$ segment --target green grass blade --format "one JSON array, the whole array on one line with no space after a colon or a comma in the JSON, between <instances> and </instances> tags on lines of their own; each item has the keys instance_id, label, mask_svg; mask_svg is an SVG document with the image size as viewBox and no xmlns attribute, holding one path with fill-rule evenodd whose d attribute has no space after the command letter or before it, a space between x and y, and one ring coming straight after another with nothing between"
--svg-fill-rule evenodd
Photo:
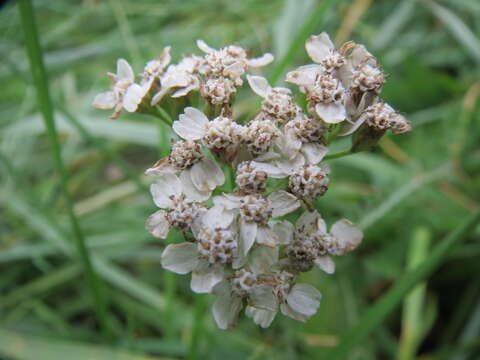
<instances>
[{"instance_id":1,"label":"green grass blade","mask_svg":"<svg viewBox=\"0 0 480 360\"><path fill-rule=\"evenodd\" d=\"M335 360L346 359L351 350L368 336L372 331L378 327L381 323L395 308L410 291L419 283L428 277L442 262L455 246L463 240L475 227L480 221L480 212L477 212L464 221L465 222L454 231L438 245L434 249L430 254L427 260L401 277L390 290L361 316L356 325L343 335L337 347L336 347L325 357L330 360Z\"/></svg>"},{"instance_id":2,"label":"green grass blade","mask_svg":"<svg viewBox=\"0 0 480 360\"><path fill-rule=\"evenodd\" d=\"M46 126L50 143L51 143L55 167L60 179L60 185L67 204L67 210L77 248L78 254L83 264L85 272L93 298L98 319L105 330L108 329L107 316L107 307L105 299L102 292L101 284L95 273L91 264L89 253L85 244L84 237L73 210L73 202L68 191L68 179L61 155L61 148L55 125L53 106L49 95L48 80L43 61L42 52L39 41L34 15L34 11L31 0L20 0L19 5L20 15L24 32L26 46L30 62L33 79L36 88L38 100L38 104Z\"/></svg>"},{"instance_id":3,"label":"green grass blade","mask_svg":"<svg viewBox=\"0 0 480 360\"><path fill-rule=\"evenodd\" d=\"M305 22L295 37L282 59L277 62L270 77L270 83L273 85L277 84L280 78L297 54L301 48L303 48L305 40L313 33L317 31L319 26L323 21L327 10L338 0L323 0L321 3Z\"/></svg>"},{"instance_id":4,"label":"green grass blade","mask_svg":"<svg viewBox=\"0 0 480 360\"><path fill-rule=\"evenodd\" d=\"M463 20L450 10L430 0L424 0L423 2L426 6L447 28L457 40L458 42L462 44L465 48L476 61L480 64L480 41L463 21Z\"/></svg>"},{"instance_id":5,"label":"green grass blade","mask_svg":"<svg viewBox=\"0 0 480 360\"><path fill-rule=\"evenodd\" d=\"M54 360L58 359L81 360L89 359L102 360L112 359L121 360L158 360L167 358L153 357L138 355L118 350L104 346L98 346L86 343L63 341L55 339L23 334L8 330L0 329L0 354L17 359L28 360Z\"/></svg>"},{"instance_id":6,"label":"green grass blade","mask_svg":"<svg viewBox=\"0 0 480 360\"><path fill-rule=\"evenodd\" d=\"M402 318L402 333L399 348L398 360L411 360L415 359L415 355L418 347L424 335L425 314L424 311L425 307L426 283L419 283L404 300L404 304ZM428 229L421 227L416 230L410 240L407 264L407 269L410 270L421 264L428 256L429 246L431 235Z\"/></svg>"}]
</instances>

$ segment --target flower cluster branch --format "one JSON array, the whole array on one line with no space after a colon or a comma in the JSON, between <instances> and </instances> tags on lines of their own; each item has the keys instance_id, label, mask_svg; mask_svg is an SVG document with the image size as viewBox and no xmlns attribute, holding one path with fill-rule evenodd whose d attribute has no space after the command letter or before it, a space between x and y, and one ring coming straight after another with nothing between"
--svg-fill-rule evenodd
<instances>
[{"instance_id":1,"label":"flower cluster branch","mask_svg":"<svg viewBox=\"0 0 480 360\"><path fill-rule=\"evenodd\" d=\"M129 64L123 59L117 60L117 74L108 74L112 81L112 89L97 96L92 104L99 109L114 109L113 119L123 111L151 114L156 105L171 99L184 98L195 92L204 100L206 111L188 105L171 126L177 137L168 156L145 171L156 179L150 188L154 203L159 209L148 218L146 228L154 237L165 239L172 228L185 234L185 242L167 245L160 261L164 268L179 274L191 274L191 289L198 293L214 293L217 297L213 307L213 316L218 326L223 329L233 326L241 309L245 306L245 314L262 327L269 327L278 312L299 321L304 321L315 314L320 304L320 292L311 285L297 282L298 276L316 266L329 275L335 272L333 257L345 255L356 248L362 241L362 231L347 219L340 219L329 227L311 203L328 192L330 168L324 161L331 137L352 135L352 148L345 154L370 149L387 130L399 135L410 130L410 122L378 97L386 78L376 59L363 45L347 42L337 51L326 32L306 40L306 50L313 62L286 74L286 81L297 86L306 99L307 106L303 108L296 103L291 90L284 87L272 87L264 77L252 73L273 61L273 56L267 53L257 58L249 58L243 48L233 45L217 50L200 40L196 43L204 55L184 57L178 64L171 64L170 47L165 47L157 59L147 62L138 83ZM242 123L234 118L233 108L237 91L242 87L245 77L251 90L262 99L260 109L254 118ZM227 176L233 176L235 184L229 191L223 191Z\"/></svg>"}]
</instances>

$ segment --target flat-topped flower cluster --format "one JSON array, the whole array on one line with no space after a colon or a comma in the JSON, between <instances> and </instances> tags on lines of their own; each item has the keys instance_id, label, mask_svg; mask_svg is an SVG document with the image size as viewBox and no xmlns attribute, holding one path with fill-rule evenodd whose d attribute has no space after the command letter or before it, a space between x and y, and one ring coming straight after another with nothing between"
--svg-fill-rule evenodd
<instances>
[{"instance_id":1,"label":"flat-topped flower cluster","mask_svg":"<svg viewBox=\"0 0 480 360\"><path fill-rule=\"evenodd\" d=\"M320 292L311 285L297 282L298 276L316 266L328 274L336 271L332 257L344 255L356 248L362 241L362 231L347 219L340 219L328 227L320 214L312 205L313 201L328 192L330 167L322 161L327 156L329 144L334 137L354 134L352 150L365 148L364 143L373 144L388 130L395 134L410 131L410 122L378 98L386 77L376 59L362 46L349 41L337 51L326 33L308 39L306 49L314 64L302 66L286 75L286 81L297 86L306 97L307 106L303 108L295 102L291 90L284 87L272 87L264 77L247 74L274 61L271 53L251 59L242 47L231 45L216 51L200 40L196 43L205 55L184 57L178 64L171 64L170 48L166 47L158 58L147 63L138 83L129 64L123 59L118 60L116 74L111 74L112 89L96 96L93 105L101 109L114 109L113 119L123 111L149 113L164 102L197 92L204 101L207 114L197 107L186 107L171 126L178 139L173 143L170 155L146 170L146 174L157 178L150 188L154 203L159 209L147 219L147 229L155 237L165 239L172 228L183 233L185 242L167 245L160 260L164 268L179 274L191 274L191 287L194 292L217 294L212 313L218 326L223 329L233 326L241 309L260 326L269 327L278 311L292 319L303 321L315 314L320 304ZM245 76L252 91L263 99L258 113L250 120L240 123L233 118L235 95L243 84Z\"/></svg>"}]
</instances>

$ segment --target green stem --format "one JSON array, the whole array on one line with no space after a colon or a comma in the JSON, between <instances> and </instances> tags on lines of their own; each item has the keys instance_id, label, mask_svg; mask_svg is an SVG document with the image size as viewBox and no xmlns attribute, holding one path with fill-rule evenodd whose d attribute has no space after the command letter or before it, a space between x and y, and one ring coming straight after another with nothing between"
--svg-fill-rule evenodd
<instances>
[{"instance_id":1,"label":"green stem","mask_svg":"<svg viewBox=\"0 0 480 360\"><path fill-rule=\"evenodd\" d=\"M87 279L93 298L96 312L101 325L106 333L109 333L107 317L107 305L104 298L101 284L92 266L90 258L83 234L73 210L73 202L68 190L68 179L61 154L61 148L55 125L53 107L50 97L48 86L48 81L43 62L42 51L40 47L34 15L34 10L30 0L21 0L18 2L22 25L24 32L26 46L29 58L32 75L36 89L39 107L43 117L52 148L54 164L57 172L60 178L60 186L66 202L66 207L77 249L79 256L84 268Z\"/></svg>"},{"instance_id":2,"label":"green stem","mask_svg":"<svg viewBox=\"0 0 480 360\"><path fill-rule=\"evenodd\" d=\"M322 159L325 160L329 160L338 158L347 156L355 153L353 152L349 149L350 150L347 150L340 152L328 155L327 155Z\"/></svg>"},{"instance_id":3,"label":"green stem","mask_svg":"<svg viewBox=\"0 0 480 360\"><path fill-rule=\"evenodd\" d=\"M419 265L406 273L389 289L387 293L365 312L357 322L357 324L344 334L341 339L339 344L327 354L325 358L332 360L347 359L349 354L353 348L362 342L372 331L376 329L389 314L399 305L402 300L417 284L421 282L437 269L444 259L452 252L453 248L465 238L475 227L480 221L480 212L476 212L464 221L464 223L460 226L431 251L427 259Z\"/></svg>"}]
</instances>

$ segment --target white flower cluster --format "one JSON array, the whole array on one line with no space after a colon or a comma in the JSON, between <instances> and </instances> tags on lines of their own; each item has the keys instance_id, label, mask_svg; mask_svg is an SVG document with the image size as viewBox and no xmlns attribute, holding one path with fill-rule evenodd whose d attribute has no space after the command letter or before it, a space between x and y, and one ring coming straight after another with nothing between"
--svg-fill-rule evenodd
<instances>
[{"instance_id":1,"label":"white flower cluster","mask_svg":"<svg viewBox=\"0 0 480 360\"><path fill-rule=\"evenodd\" d=\"M165 48L158 58L147 63L139 83L135 83L132 69L124 59L117 62L117 74L109 74L113 82L111 90L96 96L93 106L103 109L114 109L114 118L123 110L147 113L161 101L184 96L196 90L207 103L208 115L196 107L186 107L171 126L178 137L169 155L145 171L157 180L150 186L153 199L159 210L148 218L146 227L153 236L164 239L172 228L184 233L185 242L167 245L160 259L164 268L180 274L191 273L191 287L194 292L217 294L212 313L217 324L222 329L233 326L241 309L258 325L268 328L279 310L286 316L303 321L315 314L320 304L320 293L312 285L297 283L298 275L311 270L315 265L330 275L336 270L331 256L341 256L355 249L363 239L362 231L345 218L335 222L330 229L312 204L315 199L326 194L329 186L329 167L322 161L328 152L327 139L331 133L346 135L366 129L382 134L389 129L395 134L410 131L410 124L388 105L377 100L385 77L376 60L363 46L348 42L337 52L326 33L309 38L305 48L315 64L303 66L287 74L286 81L298 85L301 92L306 94L308 105L304 110L295 103L291 90L281 87L272 87L263 76L246 75L250 87L262 100L260 112L249 121L240 124L233 117L234 94L243 84L242 78L250 69L266 65L274 59L269 53L255 59L249 59L244 48L232 45L216 51L200 40L196 44L206 55L185 57L177 64L170 64L170 47Z\"/></svg>"}]
</instances>

